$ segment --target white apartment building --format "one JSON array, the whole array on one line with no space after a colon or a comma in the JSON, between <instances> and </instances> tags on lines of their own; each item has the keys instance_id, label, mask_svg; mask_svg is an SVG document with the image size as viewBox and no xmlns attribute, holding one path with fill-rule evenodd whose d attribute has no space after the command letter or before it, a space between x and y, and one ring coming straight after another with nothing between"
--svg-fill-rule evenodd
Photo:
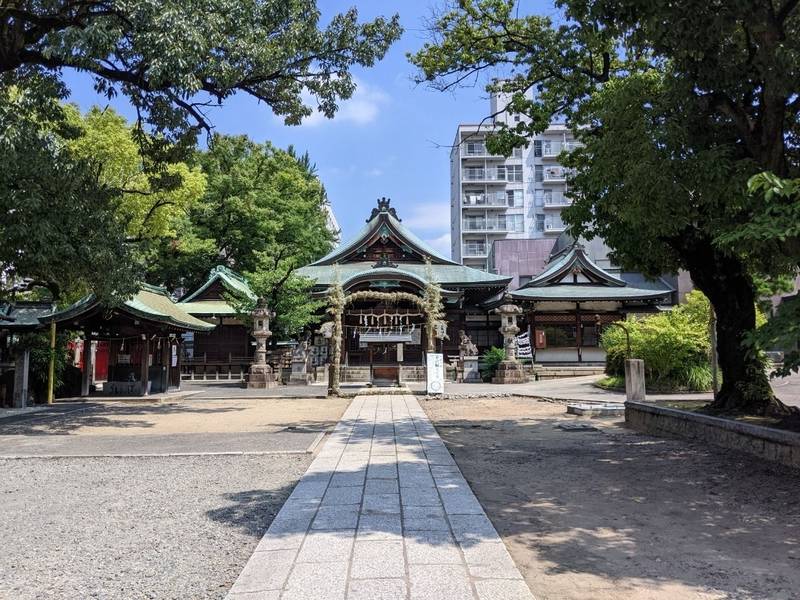
<instances>
[{"instance_id":1,"label":"white apartment building","mask_svg":"<svg viewBox=\"0 0 800 600\"><path fill-rule=\"evenodd\" d=\"M516 149L509 158L488 154L484 138L500 119L511 125L521 117L504 113L493 122L459 125L451 153L451 240L453 260L475 268L489 270L493 241L500 239L520 239L555 238L566 229L561 218L561 209L571 202L566 196L566 169L556 160L563 149L569 149L574 142L571 132L562 124L554 123L543 133L535 138L528 147ZM491 114L495 114L504 100L496 96L491 99Z\"/></svg>"}]
</instances>

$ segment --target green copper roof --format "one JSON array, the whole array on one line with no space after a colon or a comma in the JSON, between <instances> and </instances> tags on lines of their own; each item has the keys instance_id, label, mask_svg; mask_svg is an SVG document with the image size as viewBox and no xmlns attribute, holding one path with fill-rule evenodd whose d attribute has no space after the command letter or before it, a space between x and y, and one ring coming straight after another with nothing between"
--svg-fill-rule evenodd
<instances>
[{"instance_id":1,"label":"green copper roof","mask_svg":"<svg viewBox=\"0 0 800 600\"><path fill-rule=\"evenodd\" d=\"M396 269L390 268L373 269L373 262L361 262L345 263L337 266L313 264L302 268L297 271L298 275L310 278L319 286L330 286L334 281L338 270L339 281L344 285L347 281L355 278L359 275L365 275L372 273L378 278L388 278L394 271L399 275L406 274L424 283L428 278L426 264L400 263ZM436 283L445 287L505 287L512 278L488 273L483 271L454 263L444 265L434 264L430 267Z\"/></svg>"},{"instance_id":2,"label":"green copper roof","mask_svg":"<svg viewBox=\"0 0 800 600\"><path fill-rule=\"evenodd\" d=\"M222 265L218 265L211 270L208 278L202 286L190 294L181 298L180 303L190 302L204 291L216 281L220 281L227 290L235 295L239 295L251 300L257 300L256 296L243 276Z\"/></svg>"},{"instance_id":3,"label":"green copper roof","mask_svg":"<svg viewBox=\"0 0 800 600\"><path fill-rule=\"evenodd\" d=\"M581 245L573 242L572 246L565 248L553 256L545 270L521 288L508 294L512 299L524 301L617 301L659 300L667 298L673 289L658 282L653 282L653 287L647 288L631 286L621 278L600 267L590 259ZM572 273L582 276L582 281L569 281Z\"/></svg>"},{"instance_id":4,"label":"green copper roof","mask_svg":"<svg viewBox=\"0 0 800 600\"><path fill-rule=\"evenodd\" d=\"M525 287L509 293L511 298L517 300L540 301L597 301L652 300L666 298L672 290L657 290L628 287L610 286L590 284L556 284L556 285L536 287Z\"/></svg>"},{"instance_id":5,"label":"green copper roof","mask_svg":"<svg viewBox=\"0 0 800 600\"><path fill-rule=\"evenodd\" d=\"M199 300L190 302L182 302L178 304L188 313L192 315L236 315L236 310L229 303L223 300Z\"/></svg>"},{"instance_id":6,"label":"green copper roof","mask_svg":"<svg viewBox=\"0 0 800 600\"><path fill-rule=\"evenodd\" d=\"M216 326L196 318L184 310L180 304L174 302L164 288L144 284L137 294L115 309L142 319L166 324L179 329L198 331L212 330ZM44 317L40 317L41 322L49 322L53 320L61 322L79 319L97 307L99 303L93 294L80 300L66 309L52 313Z\"/></svg>"},{"instance_id":7,"label":"green copper roof","mask_svg":"<svg viewBox=\"0 0 800 600\"><path fill-rule=\"evenodd\" d=\"M573 246L554 256L554 260L538 275L522 288L545 286L559 283L565 275L576 270L594 282L602 285L615 286L625 286L626 282L600 267L590 259L581 245L573 243Z\"/></svg>"},{"instance_id":8,"label":"green copper roof","mask_svg":"<svg viewBox=\"0 0 800 600\"><path fill-rule=\"evenodd\" d=\"M26 330L35 329L41 326L41 322L39 319L52 313L55 307L53 303L49 302L29 301L19 301L8 303L0 303L0 329L19 330Z\"/></svg>"}]
</instances>

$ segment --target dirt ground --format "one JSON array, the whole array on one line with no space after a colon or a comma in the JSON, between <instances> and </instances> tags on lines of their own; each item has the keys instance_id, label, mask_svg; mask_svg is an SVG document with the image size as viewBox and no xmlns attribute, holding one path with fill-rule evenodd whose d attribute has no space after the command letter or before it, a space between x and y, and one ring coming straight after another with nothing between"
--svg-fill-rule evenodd
<instances>
[{"instance_id":1,"label":"dirt ground","mask_svg":"<svg viewBox=\"0 0 800 600\"><path fill-rule=\"evenodd\" d=\"M496 527L538 600L587 599L622 600L741 599L787 600L800 597L800 471L760 461L748 455L689 442L642 435L623 428L620 417L593 419L566 416L564 405L527 398L498 398L482 400L436 400L422 403ZM577 421L598 427L598 431L564 431L556 425Z\"/></svg>"},{"instance_id":2,"label":"dirt ground","mask_svg":"<svg viewBox=\"0 0 800 600\"><path fill-rule=\"evenodd\" d=\"M199 400L189 398L159 403L147 402L93 401L84 408L77 406L75 410L54 418L48 415L33 415L21 422L2 426L2 433L15 433L17 429L26 434L47 433L62 433L99 436L116 435L269 432L289 427L319 430L335 426L350 400L341 398L320 399L284 398Z\"/></svg>"}]
</instances>

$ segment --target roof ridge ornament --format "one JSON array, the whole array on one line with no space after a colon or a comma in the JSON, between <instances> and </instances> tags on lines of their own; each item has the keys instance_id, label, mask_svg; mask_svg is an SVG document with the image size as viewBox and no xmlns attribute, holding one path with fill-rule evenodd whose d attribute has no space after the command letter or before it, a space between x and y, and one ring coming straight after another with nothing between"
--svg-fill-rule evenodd
<instances>
[{"instance_id":1,"label":"roof ridge ornament","mask_svg":"<svg viewBox=\"0 0 800 600\"><path fill-rule=\"evenodd\" d=\"M377 261L372 268L397 268L398 265L390 260L389 255L384 252Z\"/></svg>"},{"instance_id":2,"label":"roof ridge ornament","mask_svg":"<svg viewBox=\"0 0 800 600\"><path fill-rule=\"evenodd\" d=\"M396 209L390 206L391 198L382 197L377 200L377 207L372 209L372 211L369 217L366 221L368 223L381 214L388 214L395 218L398 221L403 221L397 216Z\"/></svg>"}]
</instances>

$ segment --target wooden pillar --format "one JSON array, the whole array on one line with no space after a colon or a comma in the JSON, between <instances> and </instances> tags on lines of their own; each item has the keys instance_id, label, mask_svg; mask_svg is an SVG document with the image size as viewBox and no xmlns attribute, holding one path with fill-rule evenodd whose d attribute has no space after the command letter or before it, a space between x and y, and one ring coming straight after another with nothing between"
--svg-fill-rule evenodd
<instances>
[{"instance_id":1,"label":"wooden pillar","mask_svg":"<svg viewBox=\"0 0 800 600\"><path fill-rule=\"evenodd\" d=\"M176 346L177 389L180 390L182 382L182 338L180 335L176 335L174 342Z\"/></svg>"},{"instance_id":2,"label":"wooden pillar","mask_svg":"<svg viewBox=\"0 0 800 600\"><path fill-rule=\"evenodd\" d=\"M582 362L582 334L581 327L582 325L580 307L580 303L576 303L576 340L578 363Z\"/></svg>"},{"instance_id":3,"label":"wooden pillar","mask_svg":"<svg viewBox=\"0 0 800 600\"><path fill-rule=\"evenodd\" d=\"M29 396L29 378L30 348L23 348L18 350L15 359L15 369L14 386L12 402L12 406L16 408L26 408Z\"/></svg>"},{"instance_id":4,"label":"wooden pillar","mask_svg":"<svg viewBox=\"0 0 800 600\"><path fill-rule=\"evenodd\" d=\"M81 396L84 397L89 396L91 385L93 382L94 360L92 349L92 343L87 337L83 341L82 355L83 369L81 380Z\"/></svg>"},{"instance_id":5,"label":"wooden pillar","mask_svg":"<svg viewBox=\"0 0 800 600\"><path fill-rule=\"evenodd\" d=\"M56 324L54 319L50 324L50 351L48 373L48 382L47 403L51 405L54 401L55 354L56 342Z\"/></svg>"},{"instance_id":6,"label":"wooden pillar","mask_svg":"<svg viewBox=\"0 0 800 600\"><path fill-rule=\"evenodd\" d=\"M141 389L141 395L148 395L149 368L149 340L146 334L142 334L141 345L140 373Z\"/></svg>"},{"instance_id":7,"label":"wooden pillar","mask_svg":"<svg viewBox=\"0 0 800 600\"><path fill-rule=\"evenodd\" d=\"M167 393L169 386L169 380L171 360L171 343L168 337L160 338L161 347L161 355L162 391Z\"/></svg>"}]
</instances>

